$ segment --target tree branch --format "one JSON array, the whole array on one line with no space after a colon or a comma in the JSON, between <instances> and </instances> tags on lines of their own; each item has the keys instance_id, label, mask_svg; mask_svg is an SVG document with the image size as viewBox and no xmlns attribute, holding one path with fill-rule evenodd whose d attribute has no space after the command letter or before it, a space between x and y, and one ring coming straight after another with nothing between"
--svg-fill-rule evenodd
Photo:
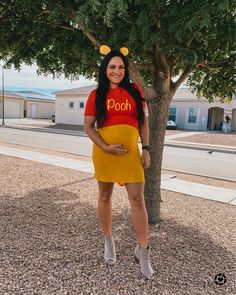
<instances>
[{"instance_id":1,"label":"tree branch","mask_svg":"<svg viewBox=\"0 0 236 295\"><path fill-rule=\"evenodd\" d=\"M167 57L161 51L158 47L156 47L155 54L155 62L154 66L157 70L158 68L159 75L163 76L163 78L167 78L170 74L170 69L169 64L167 60Z\"/></svg>"},{"instance_id":2,"label":"tree branch","mask_svg":"<svg viewBox=\"0 0 236 295\"><path fill-rule=\"evenodd\" d=\"M135 82L141 86L141 88L144 88L145 87L145 83L142 77L136 67L136 65L131 57L128 57L129 66L129 70L131 78L132 81Z\"/></svg>"},{"instance_id":3,"label":"tree branch","mask_svg":"<svg viewBox=\"0 0 236 295\"><path fill-rule=\"evenodd\" d=\"M101 47L101 42L90 32L86 31L83 25L82 24L77 22L78 26L84 34L84 35L88 36L87 37L92 43L95 47L95 49L99 49L100 45Z\"/></svg>"},{"instance_id":4,"label":"tree branch","mask_svg":"<svg viewBox=\"0 0 236 295\"><path fill-rule=\"evenodd\" d=\"M34 23L38 23L47 25L54 28L62 28L68 30L75 30L75 28L68 26L64 25L60 23L49 21L43 20L33 19L29 19L26 21L30 21ZM0 22L8 22L9 20L10 19L6 19L0 18Z\"/></svg>"},{"instance_id":5,"label":"tree branch","mask_svg":"<svg viewBox=\"0 0 236 295\"><path fill-rule=\"evenodd\" d=\"M189 48L193 40L194 40L194 36L192 36L187 42L187 48Z\"/></svg>"},{"instance_id":6,"label":"tree branch","mask_svg":"<svg viewBox=\"0 0 236 295\"><path fill-rule=\"evenodd\" d=\"M54 28L62 28L68 30L73 30L71 31L75 30L75 28L63 25L59 23L47 21L42 20L38 20L32 19L33 20L29 20L35 23L45 24L50 26Z\"/></svg>"},{"instance_id":7,"label":"tree branch","mask_svg":"<svg viewBox=\"0 0 236 295\"><path fill-rule=\"evenodd\" d=\"M205 64L201 63L202 64L198 64L197 67L201 69L206 70L208 72L217 72L222 69L224 68L222 67L211 67Z\"/></svg>"},{"instance_id":8,"label":"tree branch","mask_svg":"<svg viewBox=\"0 0 236 295\"><path fill-rule=\"evenodd\" d=\"M191 71L190 69L186 69L181 75L178 80L174 83L173 84L173 85L175 89L175 92L181 84L185 81L191 72Z\"/></svg>"},{"instance_id":9,"label":"tree branch","mask_svg":"<svg viewBox=\"0 0 236 295\"><path fill-rule=\"evenodd\" d=\"M141 75L136 67L136 65L131 57L128 57L129 65L129 70L130 76L132 81L138 84L142 89L144 93L145 97L145 98L147 101L154 98L156 95L155 91L154 91L153 87L148 86L144 81Z\"/></svg>"},{"instance_id":10,"label":"tree branch","mask_svg":"<svg viewBox=\"0 0 236 295\"><path fill-rule=\"evenodd\" d=\"M161 20L160 15L160 11L158 11L157 14L157 21L156 26L157 24L157 29L160 30L161 26Z\"/></svg>"},{"instance_id":11,"label":"tree branch","mask_svg":"<svg viewBox=\"0 0 236 295\"><path fill-rule=\"evenodd\" d=\"M161 52L159 52L159 56L160 64L162 67L164 71L165 72L169 72L169 66L165 55Z\"/></svg>"},{"instance_id":12,"label":"tree branch","mask_svg":"<svg viewBox=\"0 0 236 295\"><path fill-rule=\"evenodd\" d=\"M152 64L148 63L150 64L140 63L135 63L136 69L139 70L143 70L141 69L146 70L148 70L154 72L154 68Z\"/></svg>"},{"instance_id":13,"label":"tree branch","mask_svg":"<svg viewBox=\"0 0 236 295\"><path fill-rule=\"evenodd\" d=\"M168 59L170 65L173 69L175 67L178 61L178 58L174 57L175 56L170 56ZM192 43L193 39L194 41L194 36L191 36L187 42L187 48L189 48Z\"/></svg>"},{"instance_id":14,"label":"tree branch","mask_svg":"<svg viewBox=\"0 0 236 295\"><path fill-rule=\"evenodd\" d=\"M50 14L52 12L48 10L43 10L39 15Z\"/></svg>"},{"instance_id":15,"label":"tree branch","mask_svg":"<svg viewBox=\"0 0 236 295\"><path fill-rule=\"evenodd\" d=\"M95 49L100 49L98 48L102 45L101 43L95 35L94 35L90 32L86 31L84 25L78 21L76 22L79 28L84 34L92 43L95 47ZM76 20L76 15L74 10L71 6L69 10L71 18L74 20Z\"/></svg>"}]
</instances>

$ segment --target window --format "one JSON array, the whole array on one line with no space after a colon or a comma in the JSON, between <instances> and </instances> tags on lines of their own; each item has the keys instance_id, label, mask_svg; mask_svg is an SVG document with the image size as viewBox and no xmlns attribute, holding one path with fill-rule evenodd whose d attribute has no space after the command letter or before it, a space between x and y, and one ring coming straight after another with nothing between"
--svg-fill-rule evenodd
<instances>
[{"instance_id":1,"label":"window","mask_svg":"<svg viewBox=\"0 0 236 295\"><path fill-rule=\"evenodd\" d=\"M188 123L196 123L197 119L197 108L189 108L189 110Z\"/></svg>"},{"instance_id":2,"label":"window","mask_svg":"<svg viewBox=\"0 0 236 295\"><path fill-rule=\"evenodd\" d=\"M69 109L73 109L74 107L74 102L69 102Z\"/></svg>"},{"instance_id":3,"label":"window","mask_svg":"<svg viewBox=\"0 0 236 295\"><path fill-rule=\"evenodd\" d=\"M80 102L79 104L79 108L82 109L84 108L84 102Z\"/></svg>"},{"instance_id":4,"label":"window","mask_svg":"<svg viewBox=\"0 0 236 295\"><path fill-rule=\"evenodd\" d=\"M170 120L174 122L176 122L176 108L169 108L168 120Z\"/></svg>"}]
</instances>

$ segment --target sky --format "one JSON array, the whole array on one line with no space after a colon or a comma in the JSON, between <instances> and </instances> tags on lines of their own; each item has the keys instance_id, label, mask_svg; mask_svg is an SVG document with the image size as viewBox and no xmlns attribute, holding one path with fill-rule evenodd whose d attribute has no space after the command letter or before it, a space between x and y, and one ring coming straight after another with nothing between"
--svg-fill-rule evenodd
<instances>
[{"instance_id":1,"label":"sky","mask_svg":"<svg viewBox=\"0 0 236 295\"><path fill-rule=\"evenodd\" d=\"M70 80L66 79L62 76L61 78L57 79L53 79L51 74L46 77L43 75L38 76L37 71L37 66L27 66L23 64L20 72L11 68L10 70L6 69L4 71L4 86L5 90L14 91L34 91L49 95L51 96L54 91L64 90L72 88L76 88L95 84L95 80L88 80L81 76L79 80L71 82ZM2 70L0 67L0 89L2 89Z\"/></svg>"},{"instance_id":2,"label":"sky","mask_svg":"<svg viewBox=\"0 0 236 295\"><path fill-rule=\"evenodd\" d=\"M18 90L24 91L28 90L40 92L46 94L51 94L51 92L59 90L63 90L73 88L84 87L82 86L90 85L96 83L92 80L87 80L83 77L76 81L71 82L71 81L62 77L59 79L53 79L51 74L46 77L42 75L39 76L36 71L37 71L37 66L29 66L23 65L21 71L19 72L13 69L7 70L6 68L4 71L4 86L5 90L14 91ZM1 77L0 84L1 89L2 87L2 68L0 76Z\"/></svg>"}]
</instances>

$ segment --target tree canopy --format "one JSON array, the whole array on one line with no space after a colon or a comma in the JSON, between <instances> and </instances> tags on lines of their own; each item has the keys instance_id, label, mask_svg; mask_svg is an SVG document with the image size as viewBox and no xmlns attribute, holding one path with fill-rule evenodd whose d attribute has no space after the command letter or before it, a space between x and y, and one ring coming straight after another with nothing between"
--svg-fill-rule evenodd
<instances>
[{"instance_id":1,"label":"tree canopy","mask_svg":"<svg viewBox=\"0 0 236 295\"><path fill-rule=\"evenodd\" d=\"M89 78L96 76L101 58L98 49L101 44L109 45L113 49L118 49L125 46L129 48L129 67L131 79L142 87L148 104L149 112L151 166L146 172L145 199L150 223L156 223L159 219L161 195L160 187L162 158L165 132L169 104L179 86L185 81L200 96L204 96L210 101L218 96L222 101L231 99L234 92L235 79L234 72L235 48L234 33L235 4L233 0L104 0L6 0L2 0L0 8L0 54L7 66L14 65L15 69L20 69L21 63L31 64L36 63L40 73L59 75L63 73L68 78L75 79L82 75Z\"/></svg>"},{"instance_id":2,"label":"tree canopy","mask_svg":"<svg viewBox=\"0 0 236 295\"><path fill-rule=\"evenodd\" d=\"M181 82L189 77L188 84L203 95L210 99L214 96L218 96L223 99L232 95L234 83L234 2L230 0L185 0L181 1L173 0L132 0L110 0L106 1L96 0L81 1L77 0L58 0L54 1L46 0L41 1L19 0L2 0L0 10L0 52L7 61L7 65L13 64L18 70L22 62L29 64L36 63L41 73L63 74L67 77L76 79L80 74L90 78L97 74L97 66L101 57L97 49L98 45L104 43L113 48L127 46L130 51L130 57L136 63L141 75L149 85L155 84L155 71L152 71L153 66L162 67L164 72L168 72L171 76L182 76Z\"/></svg>"}]
</instances>

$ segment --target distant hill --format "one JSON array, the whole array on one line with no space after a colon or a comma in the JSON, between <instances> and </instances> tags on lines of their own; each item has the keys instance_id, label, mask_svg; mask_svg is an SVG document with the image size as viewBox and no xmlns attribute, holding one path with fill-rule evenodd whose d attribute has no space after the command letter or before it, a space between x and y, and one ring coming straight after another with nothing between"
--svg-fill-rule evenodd
<instances>
[{"instance_id":1,"label":"distant hill","mask_svg":"<svg viewBox=\"0 0 236 295\"><path fill-rule=\"evenodd\" d=\"M48 95L52 95L52 92L61 91L59 90L63 90L65 89L51 88L34 88L18 87L6 87L6 90L16 92L36 92Z\"/></svg>"}]
</instances>

